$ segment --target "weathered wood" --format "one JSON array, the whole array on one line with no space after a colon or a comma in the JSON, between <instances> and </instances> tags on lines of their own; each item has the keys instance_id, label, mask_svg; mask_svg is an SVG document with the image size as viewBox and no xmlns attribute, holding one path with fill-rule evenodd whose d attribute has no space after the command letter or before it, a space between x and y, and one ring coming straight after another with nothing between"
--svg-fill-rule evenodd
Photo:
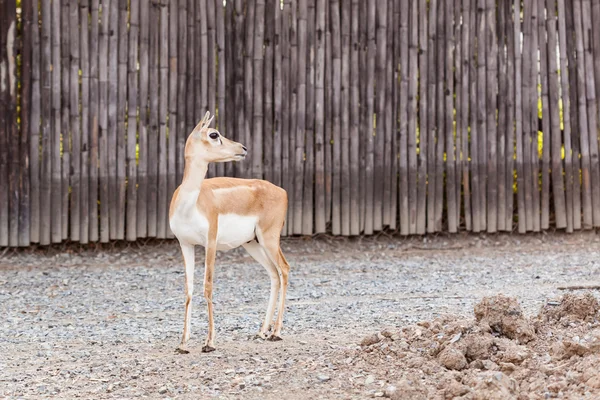
<instances>
[{"instance_id":1,"label":"weathered wood","mask_svg":"<svg viewBox=\"0 0 600 400\"><path fill-rule=\"evenodd\" d=\"M443 192L444 188L443 181L445 163L444 162L445 140L445 107L444 102L445 54L446 37L445 36L445 16L444 8L445 2L439 2L437 5L437 49L436 47L437 55L436 94L439 105L437 109L437 137L435 174L436 178L435 183L435 194L434 223L435 231L442 231L443 206Z\"/></svg>"},{"instance_id":2,"label":"weathered wood","mask_svg":"<svg viewBox=\"0 0 600 400\"><path fill-rule=\"evenodd\" d=\"M128 76L127 68L128 56L128 4L129 0L119 0L118 7L118 29L117 90L118 94L117 98L116 121L116 151L115 194L116 216L117 220L116 227L116 238L120 240L125 239L125 227L126 215L125 211L126 189L126 170L127 166L126 159L126 131Z\"/></svg>"},{"instance_id":3,"label":"weathered wood","mask_svg":"<svg viewBox=\"0 0 600 400\"><path fill-rule=\"evenodd\" d=\"M90 70L90 82L89 103L90 107L89 126L89 203L89 239L92 243L98 241L99 237L98 187L99 139L99 57L91 57L89 66ZM90 27L89 54L99 54L99 29L98 6L98 0L91 0L90 7ZM82 127L83 130L88 127Z\"/></svg>"},{"instance_id":4,"label":"weathered wood","mask_svg":"<svg viewBox=\"0 0 600 400\"><path fill-rule=\"evenodd\" d=\"M281 49L282 59L281 64L282 68L282 113L281 117L282 125L282 145L281 155L282 163L282 178L281 176L282 187L288 192L288 204L290 199L291 194L290 161L290 151L291 111L291 97L290 93L291 83L290 71L291 55L290 51L291 45L290 43L291 9L290 1L286 1L283 5L281 20ZM289 219L292 213L288 205L288 212L286 221L281 233L287 235L288 231L292 225Z\"/></svg>"},{"instance_id":5,"label":"weathered wood","mask_svg":"<svg viewBox=\"0 0 600 400\"><path fill-rule=\"evenodd\" d=\"M497 92L498 66L497 68L498 46L497 40L495 32L496 30L495 7L496 3L494 0L487 0L486 5L485 16L487 23L485 27L486 65L486 110L487 152L487 191L486 195L487 199L487 232L492 233L497 231L498 207L498 187L496 183L498 182L497 163L497 127L496 123L497 105Z\"/></svg>"},{"instance_id":6,"label":"weathered wood","mask_svg":"<svg viewBox=\"0 0 600 400\"><path fill-rule=\"evenodd\" d=\"M24 42L30 41L31 43L29 58L31 83L30 84L30 91L26 90L26 83L23 89L24 93L30 97L29 107L24 107L23 114L26 115L26 121L22 128L23 132L29 138L29 159L30 213L29 212L30 225L29 238L30 242L37 243L40 241L40 201L41 197L40 184L40 120L41 110L40 79L41 75L40 32L38 20L39 12L39 2L32 2L25 6L23 17L26 22L24 29L28 32L24 34ZM28 55L25 54L23 60L23 67L25 72L28 64L27 59Z\"/></svg>"},{"instance_id":7,"label":"weathered wood","mask_svg":"<svg viewBox=\"0 0 600 400\"><path fill-rule=\"evenodd\" d=\"M498 231L506 231L506 198L507 182L506 178L507 174L506 157L506 136L508 107L508 89L507 52L505 51L507 31L507 17L506 6L503 4L498 7L496 19L496 35L498 55L498 63L497 67L498 79L498 102L497 106L498 110L497 135L496 147L497 153L497 213L497 227Z\"/></svg>"},{"instance_id":8,"label":"weathered wood","mask_svg":"<svg viewBox=\"0 0 600 400\"><path fill-rule=\"evenodd\" d=\"M245 30L244 55L243 95L244 101L243 122L239 132L242 136L238 139L243 143L250 144L252 141L253 92L253 74L254 44L255 18L255 10L256 0L247 0L245 3L246 7L245 18ZM241 162L242 176L247 178L251 177L252 170L253 150L246 156L245 161ZM293 197L290 193L290 204L293 204Z\"/></svg>"},{"instance_id":9,"label":"weathered wood","mask_svg":"<svg viewBox=\"0 0 600 400\"><path fill-rule=\"evenodd\" d=\"M488 135L487 118L487 102L486 55L488 51L486 47L486 0L478 0L477 17L477 123L478 140L479 164L479 226L481 230L485 230L487 226L487 213L488 215L486 196L488 184L487 177L488 151L489 152L487 136Z\"/></svg>"},{"instance_id":10,"label":"weathered wood","mask_svg":"<svg viewBox=\"0 0 600 400\"><path fill-rule=\"evenodd\" d=\"M166 0L160 0L159 8L160 20L159 43L158 41L159 51L159 95L158 112L159 134L157 146L158 161L157 182L158 180L157 192L157 217L156 234L158 238L167 238L168 214L168 169L167 159L168 155L167 140L167 122L169 91L169 37L168 10Z\"/></svg>"},{"instance_id":11,"label":"weathered wood","mask_svg":"<svg viewBox=\"0 0 600 400\"><path fill-rule=\"evenodd\" d=\"M175 27L177 34L177 65L178 69L177 90L177 103L176 108L177 112L176 139L176 185L179 185L182 180L185 162L184 153L185 144L188 133L186 123L188 118L187 113L194 113L187 109L187 97L190 91L187 84L188 62L189 49L187 47L187 40L188 36L187 27L187 16L188 18L187 0L180 0L176 8L178 15L177 23ZM234 7L230 4L230 8Z\"/></svg>"},{"instance_id":12,"label":"weathered wood","mask_svg":"<svg viewBox=\"0 0 600 400\"><path fill-rule=\"evenodd\" d=\"M359 169L360 147L360 110L359 77L359 4L358 0L352 0L350 10L350 96L350 107L349 111L350 117L349 125L350 133L350 230L350 235L360 235L360 212L359 208L360 196L360 173ZM324 64L325 61L317 59L318 65ZM319 22L319 8L317 8L317 17ZM324 57L323 53L317 56ZM317 187L314 191L318 194ZM318 0L318 4L324 0Z\"/></svg>"},{"instance_id":13,"label":"weathered wood","mask_svg":"<svg viewBox=\"0 0 600 400\"><path fill-rule=\"evenodd\" d=\"M538 233L541 228L540 193L539 176L540 172L539 139L538 103L539 99L538 92L539 61L538 60L538 29L537 31L538 9L535 0L530 6L532 10L531 21L531 46L532 52L530 53L531 63L530 111L531 146L532 177L533 223L533 230Z\"/></svg>"},{"instance_id":14,"label":"weathered wood","mask_svg":"<svg viewBox=\"0 0 600 400\"><path fill-rule=\"evenodd\" d=\"M166 238L173 238L174 236L170 229L168 221L168 208L173 194L177 186L176 177L177 156L178 120L179 116L177 111L178 99L178 51L177 42L178 38L177 27L178 20L177 3L173 1L168 3L169 37L168 52L168 110L167 167L167 188L165 198L165 212ZM165 3L162 8L167 8Z\"/></svg>"},{"instance_id":15,"label":"weathered wood","mask_svg":"<svg viewBox=\"0 0 600 400\"><path fill-rule=\"evenodd\" d=\"M400 53L400 40L397 39L399 32L399 25L395 22L400 20L400 0L394 0L389 2L388 9L390 9L388 20L388 53L391 57L388 57L389 78L390 82L387 84L389 93L388 104L388 122L390 125L386 130L391 138L391 155L390 166L391 168L389 176L390 184L390 196L388 200L390 203L390 231L398 232L398 214L399 160L398 109L400 96L398 87L401 76L398 68ZM427 18L426 12L423 18ZM422 179L424 185L426 180ZM425 202L424 196L422 201ZM425 191L425 187L421 188Z\"/></svg>"},{"instance_id":16,"label":"weathered wood","mask_svg":"<svg viewBox=\"0 0 600 400\"><path fill-rule=\"evenodd\" d=\"M437 103L435 100L437 95L436 90L436 75L435 62L437 54L436 49L437 40L436 36L437 28L437 0L430 1L429 14L428 37L427 82L428 80L427 96L428 100L427 111L428 130L427 135L428 148L427 159L427 232L431 233L435 231L435 221L434 217L435 201L435 151L436 147L435 143L435 133L437 125L436 116L436 109ZM402 175L402 146L403 144L401 135L400 152L400 209L401 229L402 227L402 215L403 210L402 197L403 188ZM400 129L402 134L402 113L398 116L400 123ZM401 51L401 63L404 58Z\"/></svg>"},{"instance_id":17,"label":"weathered wood","mask_svg":"<svg viewBox=\"0 0 600 400\"><path fill-rule=\"evenodd\" d=\"M566 36L566 49L568 53L569 83L569 96L572 129L571 130L571 138L573 173L572 186L571 190L573 194L573 215L574 229L581 229L582 223L581 172L581 146L580 142L581 136L580 122L578 100L579 96L578 92L577 73L578 75L576 57L577 51L575 41L575 27L574 8L571 3L569 7L563 7L566 23L566 29L569 33Z\"/></svg>"},{"instance_id":18,"label":"weathered wood","mask_svg":"<svg viewBox=\"0 0 600 400\"><path fill-rule=\"evenodd\" d=\"M373 180L374 202L373 227L376 232L382 230L383 224L383 183L385 179L384 164L385 157L384 153L385 119L385 76L386 56L387 2L384 0L377 3L376 24L375 30L376 38L375 84L376 91L375 94L375 125L376 131L374 149L375 155L374 162Z\"/></svg>"},{"instance_id":19,"label":"weathered wood","mask_svg":"<svg viewBox=\"0 0 600 400\"><path fill-rule=\"evenodd\" d=\"M389 230L394 231L397 229L397 211L394 203L397 198L397 192L392 189L396 186L397 175L395 172L395 161L398 156L395 145L395 138L393 133L395 126L394 119L395 109L393 101L394 79L394 37L393 32L394 0L387 0L386 43L385 93L385 114L384 163L383 209L384 213L383 223ZM417 67L415 63L415 71Z\"/></svg>"},{"instance_id":20,"label":"weathered wood","mask_svg":"<svg viewBox=\"0 0 600 400\"><path fill-rule=\"evenodd\" d=\"M585 43L582 18L582 0L574 0L573 16L574 20L577 61L577 85L580 139L581 161L581 178L583 190L582 196L583 214L583 229L590 229L593 225L593 219L591 177L589 121L587 106L586 87L586 78Z\"/></svg>"},{"instance_id":21,"label":"weathered wood","mask_svg":"<svg viewBox=\"0 0 600 400\"><path fill-rule=\"evenodd\" d=\"M49 100L51 103L51 151L50 155L51 159L52 188L51 209L51 223L52 243L58 243L62 241L64 233L63 226L64 219L63 210L69 205L63 203L63 198L68 200L68 197L64 196L63 189L68 183L64 181L63 169L61 159L61 128L65 128L61 121L61 94L65 93L68 97L67 90L61 90L61 77L67 69L68 56L61 64L61 14L59 2L51 2L51 47L52 51L51 60L51 90ZM68 43L65 39L63 44L63 48L68 49ZM62 72L58 65L62 65ZM63 6L67 4L65 0Z\"/></svg>"},{"instance_id":22,"label":"weathered wood","mask_svg":"<svg viewBox=\"0 0 600 400\"><path fill-rule=\"evenodd\" d=\"M206 109L211 111L212 114L216 113L216 97L217 93L216 66L217 61L216 56L216 32L215 9L217 1L207 0L205 8L205 24L207 29L206 34L206 46L207 58L202 60L203 65L207 67L203 70L206 74L206 79L202 82L206 82L207 96ZM214 164L214 171L223 168L223 164ZM214 124L216 126L218 122L217 120Z\"/></svg>"},{"instance_id":23,"label":"weathered wood","mask_svg":"<svg viewBox=\"0 0 600 400\"><path fill-rule=\"evenodd\" d=\"M147 180L148 184L146 197L147 201L147 228L149 237L159 237L160 233L158 225L159 168L159 141L161 137L161 119L160 115L161 109L161 87L160 54L161 50L160 43L161 34L160 25L160 0L151 0L150 14L149 19L150 23L149 54L149 83L148 88L149 120L147 140L146 160ZM195 74L194 77L195 86L199 85ZM198 99L200 94L196 91L195 95Z\"/></svg>"},{"instance_id":24,"label":"weathered wood","mask_svg":"<svg viewBox=\"0 0 600 400\"><path fill-rule=\"evenodd\" d=\"M7 124L8 108L9 106L7 101L8 95L8 77L3 74L0 77L0 108L0 187L5 188L9 187L8 173L9 165L9 136ZM2 190L0 193L0 246L4 247L9 245L9 190ZM4 20L9 16L5 10L9 4L2 0L0 3L0 21L1 25L0 32L0 63L5 66L7 62L6 46L7 26Z\"/></svg>"},{"instance_id":25,"label":"weathered wood","mask_svg":"<svg viewBox=\"0 0 600 400\"><path fill-rule=\"evenodd\" d=\"M515 33L512 10L512 4L509 2L504 2L507 26L506 27L507 67L506 66L507 80L507 88L506 107L507 111L506 132L506 230L513 231L514 195L513 187L515 183L514 175L515 141L515 72L516 72L514 64L515 56L515 41L514 37Z\"/></svg>"},{"instance_id":26,"label":"weathered wood","mask_svg":"<svg viewBox=\"0 0 600 400\"><path fill-rule=\"evenodd\" d=\"M470 42L469 29L472 22L470 18L470 0L462 0L462 23L460 31L460 39L458 40L457 57L460 63L460 85L456 84L459 89L459 102L458 107L460 112L458 113L457 138L460 134L460 152L461 152L459 173L463 188L465 227L467 231L472 230L471 205L471 190L469 178L469 135L468 131L469 121L469 64Z\"/></svg>"},{"instance_id":27,"label":"weathered wood","mask_svg":"<svg viewBox=\"0 0 600 400\"><path fill-rule=\"evenodd\" d=\"M407 74L409 75L408 86L408 96L407 100L408 112L407 138L408 142L408 175L409 229L409 233L413 234L417 232L416 228L417 210L417 188L418 184L417 175L417 85L417 74L410 71L417 71L418 67L418 1L410 1L410 7L401 12L409 12L408 18L409 22L408 27L408 40L409 50L408 54L409 62ZM452 25L448 24L448 29L452 29ZM450 46L448 46L448 51L452 51ZM448 96L452 96L449 91Z\"/></svg>"},{"instance_id":28,"label":"weathered wood","mask_svg":"<svg viewBox=\"0 0 600 400\"><path fill-rule=\"evenodd\" d=\"M243 8L244 4L243 0L234 0L233 4L235 9L233 13L234 17L234 30L235 34L234 43L235 48L233 53L234 57L234 105L235 113L234 134L232 139L237 140L243 143L246 142L246 131L244 126L245 112L244 78L245 74L244 43L244 13ZM241 177L244 163L235 163L235 176Z\"/></svg>"},{"instance_id":29,"label":"weathered wood","mask_svg":"<svg viewBox=\"0 0 600 400\"><path fill-rule=\"evenodd\" d=\"M81 193L81 167L82 133L80 128L79 107L79 86L80 54L79 9L76 1L70 1L68 18L69 34L70 54L70 70L68 75L69 87L69 101L64 100L63 104L68 104L70 114L65 119L70 118L70 141L71 145L70 168L70 199L70 239L76 241L80 241L81 215L81 208L82 204Z\"/></svg>"},{"instance_id":30,"label":"weathered wood","mask_svg":"<svg viewBox=\"0 0 600 400\"><path fill-rule=\"evenodd\" d=\"M127 176L127 193L126 226L125 231L127 240L132 241L137 240L137 192L136 188L137 182L136 154L138 123L137 125L138 107L138 95L139 97L137 68L138 58L138 48L140 25L140 1L132 0L130 9L129 32L128 57L127 65L128 91L127 116L127 150L126 154Z\"/></svg>"},{"instance_id":31,"label":"weathered wood","mask_svg":"<svg viewBox=\"0 0 600 400\"><path fill-rule=\"evenodd\" d=\"M397 118L399 125L399 203L400 233L407 236L410 232L409 190L409 168L408 161L409 157L408 138L413 132L408 130L408 92L410 72L408 68L409 62L409 51L408 47L409 35L409 2L406 0L402 0L400 7L400 22L399 26L400 54L400 65L395 66L400 68L401 75L399 88L400 92L400 99L398 103ZM431 10L437 8L435 0L431 2ZM433 40L433 35L430 31L430 40ZM430 60L432 69L434 65L433 60ZM433 10L431 15L437 14Z\"/></svg>"},{"instance_id":32,"label":"weathered wood","mask_svg":"<svg viewBox=\"0 0 600 400\"><path fill-rule=\"evenodd\" d=\"M138 139L139 157L137 161L137 190L136 231L137 237L147 237L148 235L148 161L148 137L150 129L149 122L149 104L148 100L150 73L150 11L151 5L150 0L140 0L139 6L140 24L139 65L139 118ZM188 101L193 95L193 91L188 89ZM193 14L188 12L188 21L193 18ZM190 87L192 80L188 79Z\"/></svg>"},{"instance_id":33,"label":"weathered wood","mask_svg":"<svg viewBox=\"0 0 600 400\"><path fill-rule=\"evenodd\" d=\"M217 71L214 79L216 79L216 100L217 126L223 136L228 137L227 122L226 118L227 114L225 101L226 97L226 86L227 88L225 67L226 63L225 48L225 26L224 7L222 1L215 0L215 10L216 32L215 40L216 52L216 67ZM177 31L176 20L172 19L173 26L170 26L172 40L170 46L177 46ZM225 175L226 167L232 170L232 163L221 163L217 165L217 175L221 176ZM173 92L173 103L173 112L176 112L176 104L177 94ZM175 13L177 9L175 6L171 14Z\"/></svg>"},{"instance_id":34,"label":"weathered wood","mask_svg":"<svg viewBox=\"0 0 600 400\"><path fill-rule=\"evenodd\" d=\"M453 2L444 2L445 24L445 43L446 47L445 52L446 73L444 94L445 114L445 142L446 146L445 150L446 156L446 193L447 211L448 229L450 233L457 232L459 223L458 218L458 210L460 206L460 188L456 188L456 147L454 141L454 120L453 116L454 104L454 48L455 44L453 19L454 15ZM493 114L495 117L495 109Z\"/></svg>"},{"instance_id":35,"label":"weathered wood","mask_svg":"<svg viewBox=\"0 0 600 400\"><path fill-rule=\"evenodd\" d=\"M81 140L80 171L81 171L80 186L80 218L79 239L82 244L89 243L89 232L90 228L89 223L90 216L89 211L89 196L90 192L89 185L89 172L90 164L89 157L90 135L88 127L90 126L89 118L90 114L89 100L90 92L90 63L89 40L89 28L88 24L89 14L89 0L82 0L79 4L79 10L78 10L80 25L80 51L81 85L81 126L80 124Z\"/></svg>"},{"instance_id":36,"label":"weathered wood","mask_svg":"<svg viewBox=\"0 0 600 400\"><path fill-rule=\"evenodd\" d=\"M60 61L60 70L57 71L60 75L59 81L60 93L58 94L58 100L54 99L53 107L61 110L59 116L60 122L54 126L55 132L54 157L58 157L58 160L62 184L60 192L61 222L61 235L63 240L68 238L69 228L69 199L70 177L70 159L72 149L70 125L70 46L70 40L69 29L65 29L63 33L61 28L59 42L60 40L60 55L56 56ZM70 16L70 0L61 1L60 7L56 10L60 14L58 18L64 23L68 23ZM62 141L63 131L66 141ZM53 98L57 96L57 94L53 93Z\"/></svg>"},{"instance_id":37,"label":"weathered wood","mask_svg":"<svg viewBox=\"0 0 600 400\"><path fill-rule=\"evenodd\" d=\"M30 175L29 154L30 120L32 71L31 72L32 49L32 32L33 8L29 3L21 6L21 44L20 48L21 54L21 71L20 78L21 80L20 127L15 130L19 137L19 150L18 155L19 173L18 194L19 198L18 205L19 210L18 219L18 246L28 246L30 243L30 186L29 179ZM35 14L35 24L38 24L37 14Z\"/></svg>"},{"instance_id":38,"label":"weathered wood","mask_svg":"<svg viewBox=\"0 0 600 400\"><path fill-rule=\"evenodd\" d=\"M571 92L572 88L569 84L569 79L575 78L567 75L568 70L571 74L572 67L567 61L567 44L566 21L566 16L564 0L557 0L558 20L558 38L560 54L560 64L561 100L563 109L562 118L563 125L564 147L565 182L566 206L566 228L567 232L572 232L574 228L574 204L573 181L573 166L571 144Z\"/></svg>"},{"instance_id":39,"label":"weathered wood","mask_svg":"<svg viewBox=\"0 0 600 400\"><path fill-rule=\"evenodd\" d=\"M102 10L109 12L108 29L108 94L107 111L108 115L107 136L108 181L109 197L109 223L110 239L120 239L119 230L120 221L119 204L118 154L118 145L119 140L118 135L120 118L119 95L119 54L119 2L123 0L111 0L106 10Z\"/></svg>"},{"instance_id":40,"label":"weathered wood","mask_svg":"<svg viewBox=\"0 0 600 400\"><path fill-rule=\"evenodd\" d=\"M280 7L274 7L274 31L272 41L273 53L271 63L272 63L273 79L273 156L271 160L271 167L272 171L271 176L272 182L278 186L282 186L282 173L281 169L282 157L283 114L283 83L282 60L282 48L281 41L283 40L282 25L282 12ZM324 32L320 32L322 37ZM323 196L323 192L321 192L320 196ZM316 210L317 215L319 210ZM324 12L322 16L324 19ZM319 195L317 194L317 200Z\"/></svg>"},{"instance_id":41,"label":"weathered wood","mask_svg":"<svg viewBox=\"0 0 600 400\"><path fill-rule=\"evenodd\" d=\"M359 161L359 231L363 233L365 228L366 206L366 152L368 135L367 122L367 83L365 78L367 69L367 18L363 17L367 15L367 6L366 2L360 2L358 12L361 17L358 20L358 42L359 46L358 63L359 76L361 76L359 83L359 104L360 108L359 115ZM327 70L330 70L329 66L330 62L326 62ZM329 75L327 75L326 82L330 82Z\"/></svg>"},{"instance_id":42,"label":"weathered wood","mask_svg":"<svg viewBox=\"0 0 600 400\"><path fill-rule=\"evenodd\" d=\"M263 73L264 55L263 55L265 16L265 5L264 0L255 0L254 17L253 46L252 69L252 85L253 91L251 99L252 105L251 123L252 139L251 145L252 151L251 177L257 179L262 179L263 171L263 150L262 148L263 142ZM302 184L299 185L301 191ZM302 177L296 179L302 179Z\"/></svg>"},{"instance_id":43,"label":"weathered wood","mask_svg":"<svg viewBox=\"0 0 600 400\"><path fill-rule=\"evenodd\" d=\"M99 75L99 82L98 86L99 94L99 136L98 141L99 175L100 207L100 242L108 242L110 238L109 221L110 203L109 190L109 186L108 142L107 138L108 132L108 63L109 41L109 12L102 12L100 27L98 67ZM147 154L144 148L143 154Z\"/></svg>"},{"instance_id":44,"label":"weathered wood","mask_svg":"<svg viewBox=\"0 0 600 400\"><path fill-rule=\"evenodd\" d=\"M598 133L599 129L597 112L596 85L594 74L594 56L598 57L598 54L594 55L591 50L594 44L600 50L600 44L596 43L592 44L592 23L591 18L592 12L590 0L584 0L582 6L583 6L582 13L583 35L585 56L585 83L589 138L590 176L590 184L592 195L592 222L594 227L600 226L600 166L598 140Z\"/></svg>"},{"instance_id":45,"label":"weathered wood","mask_svg":"<svg viewBox=\"0 0 600 400\"><path fill-rule=\"evenodd\" d=\"M0 198L0 246L18 246L19 191L18 189L19 171L18 155L19 140L17 136L16 121L17 101L15 44L17 33L15 2L8 0L2 0L0 4L0 64L3 68L0 77L0 146L3 150L0 150L0 187L4 188L3 193Z\"/></svg>"},{"instance_id":46,"label":"weathered wood","mask_svg":"<svg viewBox=\"0 0 600 400\"><path fill-rule=\"evenodd\" d=\"M548 56L548 51L545 34L546 34L546 21L544 15L545 5L543 0L538 0L537 3L538 16L537 20L538 38L538 43L540 52L539 73L541 88L542 114L542 130L543 134L542 145L543 146L541 175L542 179L541 200L541 229L549 229L550 207L550 149L551 137L550 126L549 97Z\"/></svg>"},{"instance_id":47,"label":"weathered wood","mask_svg":"<svg viewBox=\"0 0 600 400\"><path fill-rule=\"evenodd\" d=\"M429 116L427 111L428 103L429 82L428 69L429 46L427 37L428 33L429 21L427 9L427 0L419 0L418 19L418 44L419 48L418 57L418 67L421 72L419 77L419 155L416 220L416 233L421 235L426 232L427 179L428 156L428 152L431 145L429 141Z\"/></svg>"},{"instance_id":48,"label":"weathered wood","mask_svg":"<svg viewBox=\"0 0 600 400\"><path fill-rule=\"evenodd\" d=\"M315 233L322 233L326 232L325 197L325 133L324 135L326 118L325 109L325 65L326 61L325 54L325 12L326 0L316 0L316 30L315 47L316 51L315 64L315 170L315 206L314 210L315 222ZM358 5L354 2L352 5L353 8ZM354 19L352 20L354 29ZM355 134L358 135L357 129ZM354 159L357 161L358 157Z\"/></svg>"},{"instance_id":49,"label":"weathered wood","mask_svg":"<svg viewBox=\"0 0 600 400\"><path fill-rule=\"evenodd\" d=\"M557 15L556 17L557 4L556 0L549 0L547 4L546 13L547 46L548 70L549 104L548 110L550 114L551 140L551 152L552 196L556 221L555 223L557 228L568 228L567 218L568 214L565 203L565 189L563 181L564 172L562 161L562 145L560 121L560 113L559 70L557 60L558 37L557 36ZM566 59L561 69L566 71ZM548 142L544 142L545 147Z\"/></svg>"},{"instance_id":50,"label":"weathered wood","mask_svg":"<svg viewBox=\"0 0 600 400\"><path fill-rule=\"evenodd\" d=\"M302 210L302 235L312 235L314 231L313 221L314 219L314 183L315 167L314 152L315 110L315 74L314 70L315 58L315 0L308 1L306 32L307 41L306 46L306 94L305 127L304 142L305 144L303 174L304 174ZM265 141L265 145L269 142Z\"/></svg>"},{"instance_id":51,"label":"weathered wood","mask_svg":"<svg viewBox=\"0 0 600 400\"><path fill-rule=\"evenodd\" d=\"M523 10L523 38L522 61L522 86L521 90L522 110L522 128L523 180L523 184L517 188L518 192L522 188L525 194L525 206L526 230L533 230L535 217L534 212L534 197L533 193L536 187L534 183L532 153L532 130L537 130L537 126L532 127L532 114L537 114L537 103L532 104L532 92L537 89L535 84L532 79L533 62L532 35L532 27L533 23L532 19L533 3L525 3Z\"/></svg>"},{"instance_id":52,"label":"weathered wood","mask_svg":"<svg viewBox=\"0 0 600 400\"><path fill-rule=\"evenodd\" d=\"M350 126L350 38L350 28L351 24L350 9L351 6L350 1L342 1L340 5L341 13L341 69L340 92L340 120L341 124L340 141L340 150L341 168L340 173L341 203L341 234L347 237L350 233L350 197L351 193L350 182L351 178L350 169ZM380 158L381 160L381 166L383 166L383 151ZM381 173L380 177L383 177L384 168L381 168ZM381 130L381 137L383 137L383 127ZM384 92L384 86L380 90ZM380 196L380 201L384 200ZM383 183L382 179L378 180ZM385 64L381 67L385 68Z\"/></svg>"},{"instance_id":53,"label":"weathered wood","mask_svg":"<svg viewBox=\"0 0 600 400\"><path fill-rule=\"evenodd\" d=\"M331 218L332 226L332 232L335 236L341 234L341 222L342 218L341 213L341 166L341 93L341 63L342 54L340 11L340 1L334 0L330 4L331 32L331 51L332 73L332 112L331 116L332 120L332 139L333 143L332 170L332 214Z\"/></svg>"},{"instance_id":54,"label":"weathered wood","mask_svg":"<svg viewBox=\"0 0 600 400\"><path fill-rule=\"evenodd\" d=\"M290 59L290 65L289 86L288 90L289 94L289 136L288 151L289 185L287 231L290 236L294 234L296 210L296 194L295 186L296 182L295 178L296 168L296 134L298 117L297 114L298 88L298 59L297 10L297 3L292 2L289 4L290 14L290 28L289 35L290 47L289 51Z\"/></svg>"},{"instance_id":55,"label":"weathered wood","mask_svg":"<svg viewBox=\"0 0 600 400\"><path fill-rule=\"evenodd\" d=\"M470 81L469 84L469 116L470 138L471 178L471 186L472 230L477 233L481 231L482 205L480 205L480 166L481 162L479 149L480 135L477 120L478 99L477 84L478 84L476 43L478 39L477 34L477 0L472 0L469 9L468 7L470 25L468 33L469 41L469 52L468 56L469 64L468 68Z\"/></svg>"}]
</instances>

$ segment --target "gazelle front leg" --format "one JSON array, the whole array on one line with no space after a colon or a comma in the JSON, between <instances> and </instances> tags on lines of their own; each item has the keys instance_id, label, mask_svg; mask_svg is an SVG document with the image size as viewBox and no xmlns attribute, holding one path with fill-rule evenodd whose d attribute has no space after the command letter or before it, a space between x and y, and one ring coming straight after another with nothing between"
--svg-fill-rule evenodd
<instances>
[{"instance_id":1,"label":"gazelle front leg","mask_svg":"<svg viewBox=\"0 0 600 400\"><path fill-rule=\"evenodd\" d=\"M214 266L216 255L216 232L214 232L214 236L209 238L206 248L205 262L204 295L207 303L208 315L208 332L205 344L202 349L202 352L210 352L215 350L214 343L215 332L213 314L212 292L213 286Z\"/></svg>"},{"instance_id":2,"label":"gazelle front leg","mask_svg":"<svg viewBox=\"0 0 600 400\"><path fill-rule=\"evenodd\" d=\"M178 349L180 353L189 353L186 349L186 345L190 337L190 326L192 307L192 302L194 287L194 274L195 262L194 245L180 243L185 265L185 281L184 285L185 291L185 310L183 334L181 343Z\"/></svg>"}]
</instances>

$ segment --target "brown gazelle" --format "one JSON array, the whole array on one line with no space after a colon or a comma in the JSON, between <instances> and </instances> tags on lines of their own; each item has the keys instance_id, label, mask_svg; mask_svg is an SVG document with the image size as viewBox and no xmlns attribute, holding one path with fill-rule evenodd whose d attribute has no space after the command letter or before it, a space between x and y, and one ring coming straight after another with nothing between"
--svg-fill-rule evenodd
<instances>
[{"instance_id":1,"label":"brown gazelle","mask_svg":"<svg viewBox=\"0 0 600 400\"><path fill-rule=\"evenodd\" d=\"M182 341L179 347L180 352L187 352L186 344L190 337L190 329L195 261L194 250L195 245L205 246L205 261L204 294L208 309L208 333L202 352L214 351L215 328L214 330L212 295L215 258L217 250L228 250L241 246L268 271L271 281L271 290L265 318L258 335L269 340L280 340L289 270L289 266L280 248L280 235L287 210L287 194L283 189L263 180L238 179L225 177L205 179L208 163L244 160L248 150L241 144L222 137L218 131L209 127L213 118L208 112L188 137L185 148L185 165L183 181L174 193L170 206L170 228L180 243L185 265L185 315ZM271 325L279 293L278 315L270 336Z\"/></svg>"}]
</instances>

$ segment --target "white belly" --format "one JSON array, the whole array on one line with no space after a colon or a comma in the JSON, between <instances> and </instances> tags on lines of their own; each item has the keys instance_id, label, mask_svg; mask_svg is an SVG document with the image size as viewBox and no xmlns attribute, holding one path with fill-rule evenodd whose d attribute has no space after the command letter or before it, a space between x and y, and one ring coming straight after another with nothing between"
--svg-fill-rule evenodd
<instances>
[{"instance_id":1,"label":"white belly","mask_svg":"<svg viewBox=\"0 0 600 400\"><path fill-rule=\"evenodd\" d=\"M178 240L187 244L207 246L208 239L209 224L207 219L196 207L197 193L188 195L186 199L181 199L179 206L170 221L171 230ZM227 250L235 248L254 239L258 218L254 216L242 216L234 214L223 214L218 216L217 246L217 250Z\"/></svg>"}]
</instances>

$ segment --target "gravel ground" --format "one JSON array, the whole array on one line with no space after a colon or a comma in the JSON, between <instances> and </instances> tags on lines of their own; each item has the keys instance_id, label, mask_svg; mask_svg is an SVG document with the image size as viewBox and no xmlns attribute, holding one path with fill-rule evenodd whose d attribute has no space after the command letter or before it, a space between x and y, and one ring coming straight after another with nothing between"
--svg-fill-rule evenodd
<instances>
[{"instance_id":1,"label":"gravel ground","mask_svg":"<svg viewBox=\"0 0 600 400\"><path fill-rule=\"evenodd\" d=\"M356 348L363 336L388 327L397 327L446 314L468 315L481 297L501 293L517 298L527 314L535 314L546 301L561 296L560 285L600 284L600 238L593 231L575 234L505 235L460 235L423 238L317 239L288 239L281 245L292 267L282 342L264 342L253 338L263 318L268 299L269 280L265 271L241 249L218 254L214 290L217 352L206 354L200 352L207 325L205 306L202 296L203 249L197 248L196 292L189 355L179 355L174 351L179 342L183 320L183 266L176 242L85 247L72 245L47 249L7 250L0 260L0 305L3 318L0 329L0 397L13 398L203 398L215 396L223 398L290 398L366 398L388 383L381 379L359 384L336 367L348 350ZM354 377L378 371L352 371Z\"/></svg>"}]
</instances>

